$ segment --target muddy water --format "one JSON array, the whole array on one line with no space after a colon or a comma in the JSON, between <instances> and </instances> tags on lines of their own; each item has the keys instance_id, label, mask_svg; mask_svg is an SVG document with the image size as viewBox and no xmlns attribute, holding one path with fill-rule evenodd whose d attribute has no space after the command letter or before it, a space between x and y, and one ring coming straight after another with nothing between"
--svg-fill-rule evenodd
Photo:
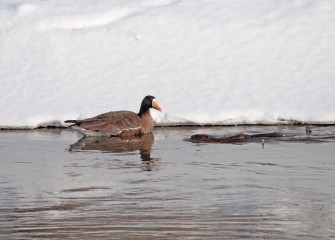
<instances>
[{"instance_id":1,"label":"muddy water","mask_svg":"<svg viewBox=\"0 0 335 240\"><path fill-rule=\"evenodd\" d=\"M335 154L334 127L312 129L312 134L306 138L305 128L247 127L233 128L157 128L154 135L143 140L82 139L78 133L66 130L4 131L0 133L0 239L185 239L335 239ZM185 140L194 134L207 133L205 134L266 133L271 132L287 133L290 139L266 140L264 146L259 142L251 142L237 145L227 144L193 143Z\"/></svg>"}]
</instances>

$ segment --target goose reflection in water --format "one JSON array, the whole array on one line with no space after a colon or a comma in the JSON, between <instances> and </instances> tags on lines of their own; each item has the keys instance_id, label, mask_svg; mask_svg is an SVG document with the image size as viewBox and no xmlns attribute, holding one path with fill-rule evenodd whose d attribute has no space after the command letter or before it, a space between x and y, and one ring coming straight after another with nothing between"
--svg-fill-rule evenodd
<instances>
[{"instance_id":1,"label":"goose reflection in water","mask_svg":"<svg viewBox=\"0 0 335 240\"><path fill-rule=\"evenodd\" d=\"M140 136L114 137L103 137L99 136L95 137L91 136L86 136L82 138L76 143L70 146L70 151L97 151L115 153L127 153L137 151L139 151L140 155L140 159L142 162L142 169L148 171L154 170L155 166L160 162L160 158L151 158L151 151L154 141L154 135L151 133Z\"/></svg>"}]
</instances>

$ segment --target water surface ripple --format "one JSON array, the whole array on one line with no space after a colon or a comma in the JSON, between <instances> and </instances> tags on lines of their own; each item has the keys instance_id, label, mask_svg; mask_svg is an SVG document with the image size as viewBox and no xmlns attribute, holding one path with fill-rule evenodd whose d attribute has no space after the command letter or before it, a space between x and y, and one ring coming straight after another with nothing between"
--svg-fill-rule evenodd
<instances>
[{"instance_id":1,"label":"water surface ripple","mask_svg":"<svg viewBox=\"0 0 335 240\"><path fill-rule=\"evenodd\" d=\"M129 140L125 143L121 141L111 143L109 139L84 139L76 132L65 130L5 131L0 132L1 169L0 174L0 239L7 239L273 239L335 239L335 164L334 160L335 146L334 138L330 137L335 131L335 127L320 128L314 129L307 142L303 127L218 127L216 128L157 128L154 134L143 140ZM294 140L265 142L264 148L260 142L254 142L243 144L220 144L194 143L184 140L195 134L204 133L217 135L241 133L255 134L268 132L278 132L301 137ZM117 151L109 148L115 144ZM313 134L318 138L313 142Z\"/></svg>"}]
</instances>

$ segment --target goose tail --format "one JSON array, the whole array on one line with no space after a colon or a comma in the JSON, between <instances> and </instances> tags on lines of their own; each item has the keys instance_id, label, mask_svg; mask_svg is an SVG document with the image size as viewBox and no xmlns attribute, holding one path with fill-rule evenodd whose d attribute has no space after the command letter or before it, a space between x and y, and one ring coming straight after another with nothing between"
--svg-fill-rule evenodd
<instances>
[{"instance_id":1,"label":"goose tail","mask_svg":"<svg viewBox=\"0 0 335 240\"><path fill-rule=\"evenodd\" d=\"M78 120L66 120L63 122L68 123L75 123L73 124L78 123Z\"/></svg>"}]
</instances>

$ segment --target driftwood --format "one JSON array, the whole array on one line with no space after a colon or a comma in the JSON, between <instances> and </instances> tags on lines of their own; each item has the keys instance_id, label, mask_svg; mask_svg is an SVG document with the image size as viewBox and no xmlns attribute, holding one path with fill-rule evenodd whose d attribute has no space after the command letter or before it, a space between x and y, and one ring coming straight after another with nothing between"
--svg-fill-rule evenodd
<instances>
[{"instance_id":1,"label":"driftwood","mask_svg":"<svg viewBox=\"0 0 335 240\"><path fill-rule=\"evenodd\" d=\"M225 136L219 137L206 134L200 134L192 135L190 139L190 141L195 142L199 142L218 143L232 143L230 144L239 143L250 142L250 141L254 142L258 142L258 141L262 142L263 145L264 143L264 139L278 139L284 136L283 135L283 134L275 132L274 133L270 133L250 134L252 135L244 134L238 134L231 136Z\"/></svg>"},{"instance_id":2,"label":"driftwood","mask_svg":"<svg viewBox=\"0 0 335 240\"><path fill-rule=\"evenodd\" d=\"M239 143L247 141L250 137L249 135L241 134L236 135L228 137L215 137L210 135L204 134L195 134L197 135L192 135L191 138L192 141L206 142L215 143Z\"/></svg>"},{"instance_id":3,"label":"driftwood","mask_svg":"<svg viewBox=\"0 0 335 240\"><path fill-rule=\"evenodd\" d=\"M231 136L224 136L220 137L206 134L198 134L192 135L189 141L196 142L220 143L230 143L234 144L235 143L251 142L256 142L260 141L264 146L265 139L272 140L291 140L295 138L293 137L297 137L295 134L291 133L286 133L285 135L281 133L277 132L273 132L271 133L267 133L245 134L242 133ZM307 126L306 126L306 133L309 137L312 133L312 131L311 127ZM302 141L302 138L298 139Z\"/></svg>"}]
</instances>

